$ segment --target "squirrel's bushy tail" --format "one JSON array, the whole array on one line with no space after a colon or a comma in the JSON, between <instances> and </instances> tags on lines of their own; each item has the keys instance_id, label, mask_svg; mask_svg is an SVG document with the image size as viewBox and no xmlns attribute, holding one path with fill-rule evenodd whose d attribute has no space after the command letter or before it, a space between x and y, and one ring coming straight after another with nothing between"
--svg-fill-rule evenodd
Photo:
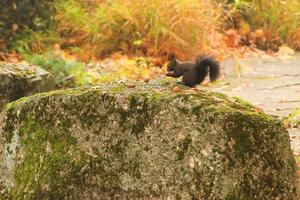
<instances>
[{"instance_id":1,"label":"squirrel's bushy tail","mask_svg":"<svg viewBox=\"0 0 300 200\"><path fill-rule=\"evenodd\" d=\"M203 56L205 57L201 57L197 58L196 63L198 74L203 74L203 73L204 70L206 73L204 73L206 77L207 73L208 70L209 68L209 72L210 80L211 82L215 81L220 75L220 67L219 63L214 57L208 56ZM201 78L203 79L205 77L200 77L201 80Z\"/></svg>"}]
</instances>

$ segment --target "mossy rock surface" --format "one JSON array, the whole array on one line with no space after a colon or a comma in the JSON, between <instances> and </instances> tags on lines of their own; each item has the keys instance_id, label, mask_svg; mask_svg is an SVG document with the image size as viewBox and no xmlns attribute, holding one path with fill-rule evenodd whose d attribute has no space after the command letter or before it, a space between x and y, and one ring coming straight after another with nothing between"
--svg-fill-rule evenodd
<instances>
[{"instance_id":1,"label":"mossy rock surface","mask_svg":"<svg viewBox=\"0 0 300 200\"><path fill-rule=\"evenodd\" d=\"M0 111L6 103L16 100L22 97L31 95L40 92L46 92L54 89L55 85L54 77L48 72L38 67L27 64L21 63L12 63L0 62Z\"/></svg>"},{"instance_id":2,"label":"mossy rock surface","mask_svg":"<svg viewBox=\"0 0 300 200\"><path fill-rule=\"evenodd\" d=\"M288 133L281 123L246 103L217 93L191 90L173 91L175 83L165 82L122 84L120 83L105 84L97 87L57 91L26 97L7 105L0 116L0 188L3 199L190 199L267 200L282 199L286 200L295 198L295 163L290 147Z\"/></svg>"}]
</instances>

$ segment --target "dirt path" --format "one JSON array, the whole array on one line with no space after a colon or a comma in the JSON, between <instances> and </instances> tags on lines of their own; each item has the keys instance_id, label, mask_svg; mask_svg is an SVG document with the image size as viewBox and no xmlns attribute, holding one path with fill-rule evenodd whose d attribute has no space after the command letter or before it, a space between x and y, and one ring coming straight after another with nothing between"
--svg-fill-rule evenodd
<instances>
[{"instance_id":1,"label":"dirt path","mask_svg":"<svg viewBox=\"0 0 300 200\"><path fill-rule=\"evenodd\" d=\"M266 55L262 57L249 57L241 59L236 59L230 58L222 62L223 71L225 75L224 80L219 83L214 85L211 87L213 91L221 92L231 96L238 96L246 100L263 109L266 113L277 116L282 117L286 116L295 109L300 109L300 54L298 54L289 59L284 59L284 60ZM295 155L300 155L300 129L291 129L289 130L292 148Z\"/></svg>"}]
</instances>

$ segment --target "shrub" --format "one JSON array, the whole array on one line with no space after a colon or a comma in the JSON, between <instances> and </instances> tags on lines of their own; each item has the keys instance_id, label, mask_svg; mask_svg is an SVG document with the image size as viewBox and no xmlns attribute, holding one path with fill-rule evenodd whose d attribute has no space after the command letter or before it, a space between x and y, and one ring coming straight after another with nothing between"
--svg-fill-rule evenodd
<instances>
[{"instance_id":1,"label":"shrub","mask_svg":"<svg viewBox=\"0 0 300 200\"><path fill-rule=\"evenodd\" d=\"M59 88L70 87L80 86L90 84L92 83L92 78L89 74L85 72L85 63L79 62L75 59L67 59L63 57L63 52L57 51L47 51L41 54L23 54L23 59L32 64L37 65L48 71L54 75L57 87Z\"/></svg>"},{"instance_id":2,"label":"shrub","mask_svg":"<svg viewBox=\"0 0 300 200\"><path fill-rule=\"evenodd\" d=\"M151 0L115 0L100 3L97 1L94 5L72 1L66 1L63 5L58 18L60 23L59 28L60 33L65 36L67 45L78 45L87 47L96 54L104 54L119 50L127 52L137 52L149 55L160 55L169 51L181 52L187 55L196 54L209 49L208 40L209 35L217 29L221 23L220 20L220 10L215 1L205 0L171 0L167 1Z\"/></svg>"},{"instance_id":3,"label":"shrub","mask_svg":"<svg viewBox=\"0 0 300 200\"><path fill-rule=\"evenodd\" d=\"M293 34L300 25L300 4L299 0L288 0L290 1L272 0L267 1L261 0L235 0L233 3L233 8L236 12L243 16L253 30L260 29L264 30L265 34L267 38L268 42L281 44L283 42L291 43L293 41L291 39Z\"/></svg>"},{"instance_id":4,"label":"shrub","mask_svg":"<svg viewBox=\"0 0 300 200\"><path fill-rule=\"evenodd\" d=\"M45 0L41 1L37 0L14 0L16 1L8 0L0 0L0 49L4 49L9 48L13 41L20 39L24 34L29 34L33 31L42 30L46 29L52 25L54 19L53 15L56 9L55 8L54 3L59 1L57 0Z\"/></svg>"}]
</instances>

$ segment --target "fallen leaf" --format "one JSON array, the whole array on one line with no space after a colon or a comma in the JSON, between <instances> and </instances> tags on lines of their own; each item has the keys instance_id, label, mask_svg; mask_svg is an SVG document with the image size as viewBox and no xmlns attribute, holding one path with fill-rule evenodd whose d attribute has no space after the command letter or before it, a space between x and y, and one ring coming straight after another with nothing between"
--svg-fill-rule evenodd
<instances>
[{"instance_id":1,"label":"fallen leaf","mask_svg":"<svg viewBox=\"0 0 300 200\"><path fill-rule=\"evenodd\" d=\"M258 113L262 113L263 112L261 108L257 107L255 107L255 112Z\"/></svg>"},{"instance_id":2,"label":"fallen leaf","mask_svg":"<svg viewBox=\"0 0 300 200\"><path fill-rule=\"evenodd\" d=\"M134 84L131 84L127 85L127 88L135 88L137 86Z\"/></svg>"},{"instance_id":3,"label":"fallen leaf","mask_svg":"<svg viewBox=\"0 0 300 200\"><path fill-rule=\"evenodd\" d=\"M198 89L195 87L194 86L191 90L195 92L198 92L200 90Z\"/></svg>"},{"instance_id":4,"label":"fallen leaf","mask_svg":"<svg viewBox=\"0 0 300 200\"><path fill-rule=\"evenodd\" d=\"M271 49L267 49L266 53L269 55L272 55L273 54L273 50Z\"/></svg>"},{"instance_id":5,"label":"fallen leaf","mask_svg":"<svg viewBox=\"0 0 300 200\"><path fill-rule=\"evenodd\" d=\"M300 27L293 33L291 43L292 47L296 49L296 50L300 50Z\"/></svg>"},{"instance_id":6,"label":"fallen leaf","mask_svg":"<svg viewBox=\"0 0 300 200\"><path fill-rule=\"evenodd\" d=\"M235 29L230 29L225 32L225 36L224 40L227 46L232 47L237 47L239 44L241 37L237 32Z\"/></svg>"},{"instance_id":7,"label":"fallen leaf","mask_svg":"<svg viewBox=\"0 0 300 200\"><path fill-rule=\"evenodd\" d=\"M288 121L284 121L283 124L285 128L290 128L290 125Z\"/></svg>"},{"instance_id":8,"label":"fallen leaf","mask_svg":"<svg viewBox=\"0 0 300 200\"><path fill-rule=\"evenodd\" d=\"M211 83L207 80L205 80L200 84L203 86L209 86L210 84Z\"/></svg>"},{"instance_id":9,"label":"fallen leaf","mask_svg":"<svg viewBox=\"0 0 300 200\"><path fill-rule=\"evenodd\" d=\"M254 35L255 33L255 38L264 38L265 36L264 31L262 29L259 29L255 30L255 31Z\"/></svg>"},{"instance_id":10,"label":"fallen leaf","mask_svg":"<svg viewBox=\"0 0 300 200\"><path fill-rule=\"evenodd\" d=\"M183 91L183 89L178 86L176 86L173 88L173 92L174 92L178 93Z\"/></svg>"},{"instance_id":11,"label":"fallen leaf","mask_svg":"<svg viewBox=\"0 0 300 200\"><path fill-rule=\"evenodd\" d=\"M216 60L221 61L225 60L225 55L219 54L216 56Z\"/></svg>"},{"instance_id":12,"label":"fallen leaf","mask_svg":"<svg viewBox=\"0 0 300 200\"><path fill-rule=\"evenodd\" d=\"M162 59L161 58L149 57L146 59L151 63L156 66L162 66L163 64Z\"/></svg>"}]
</instances>

